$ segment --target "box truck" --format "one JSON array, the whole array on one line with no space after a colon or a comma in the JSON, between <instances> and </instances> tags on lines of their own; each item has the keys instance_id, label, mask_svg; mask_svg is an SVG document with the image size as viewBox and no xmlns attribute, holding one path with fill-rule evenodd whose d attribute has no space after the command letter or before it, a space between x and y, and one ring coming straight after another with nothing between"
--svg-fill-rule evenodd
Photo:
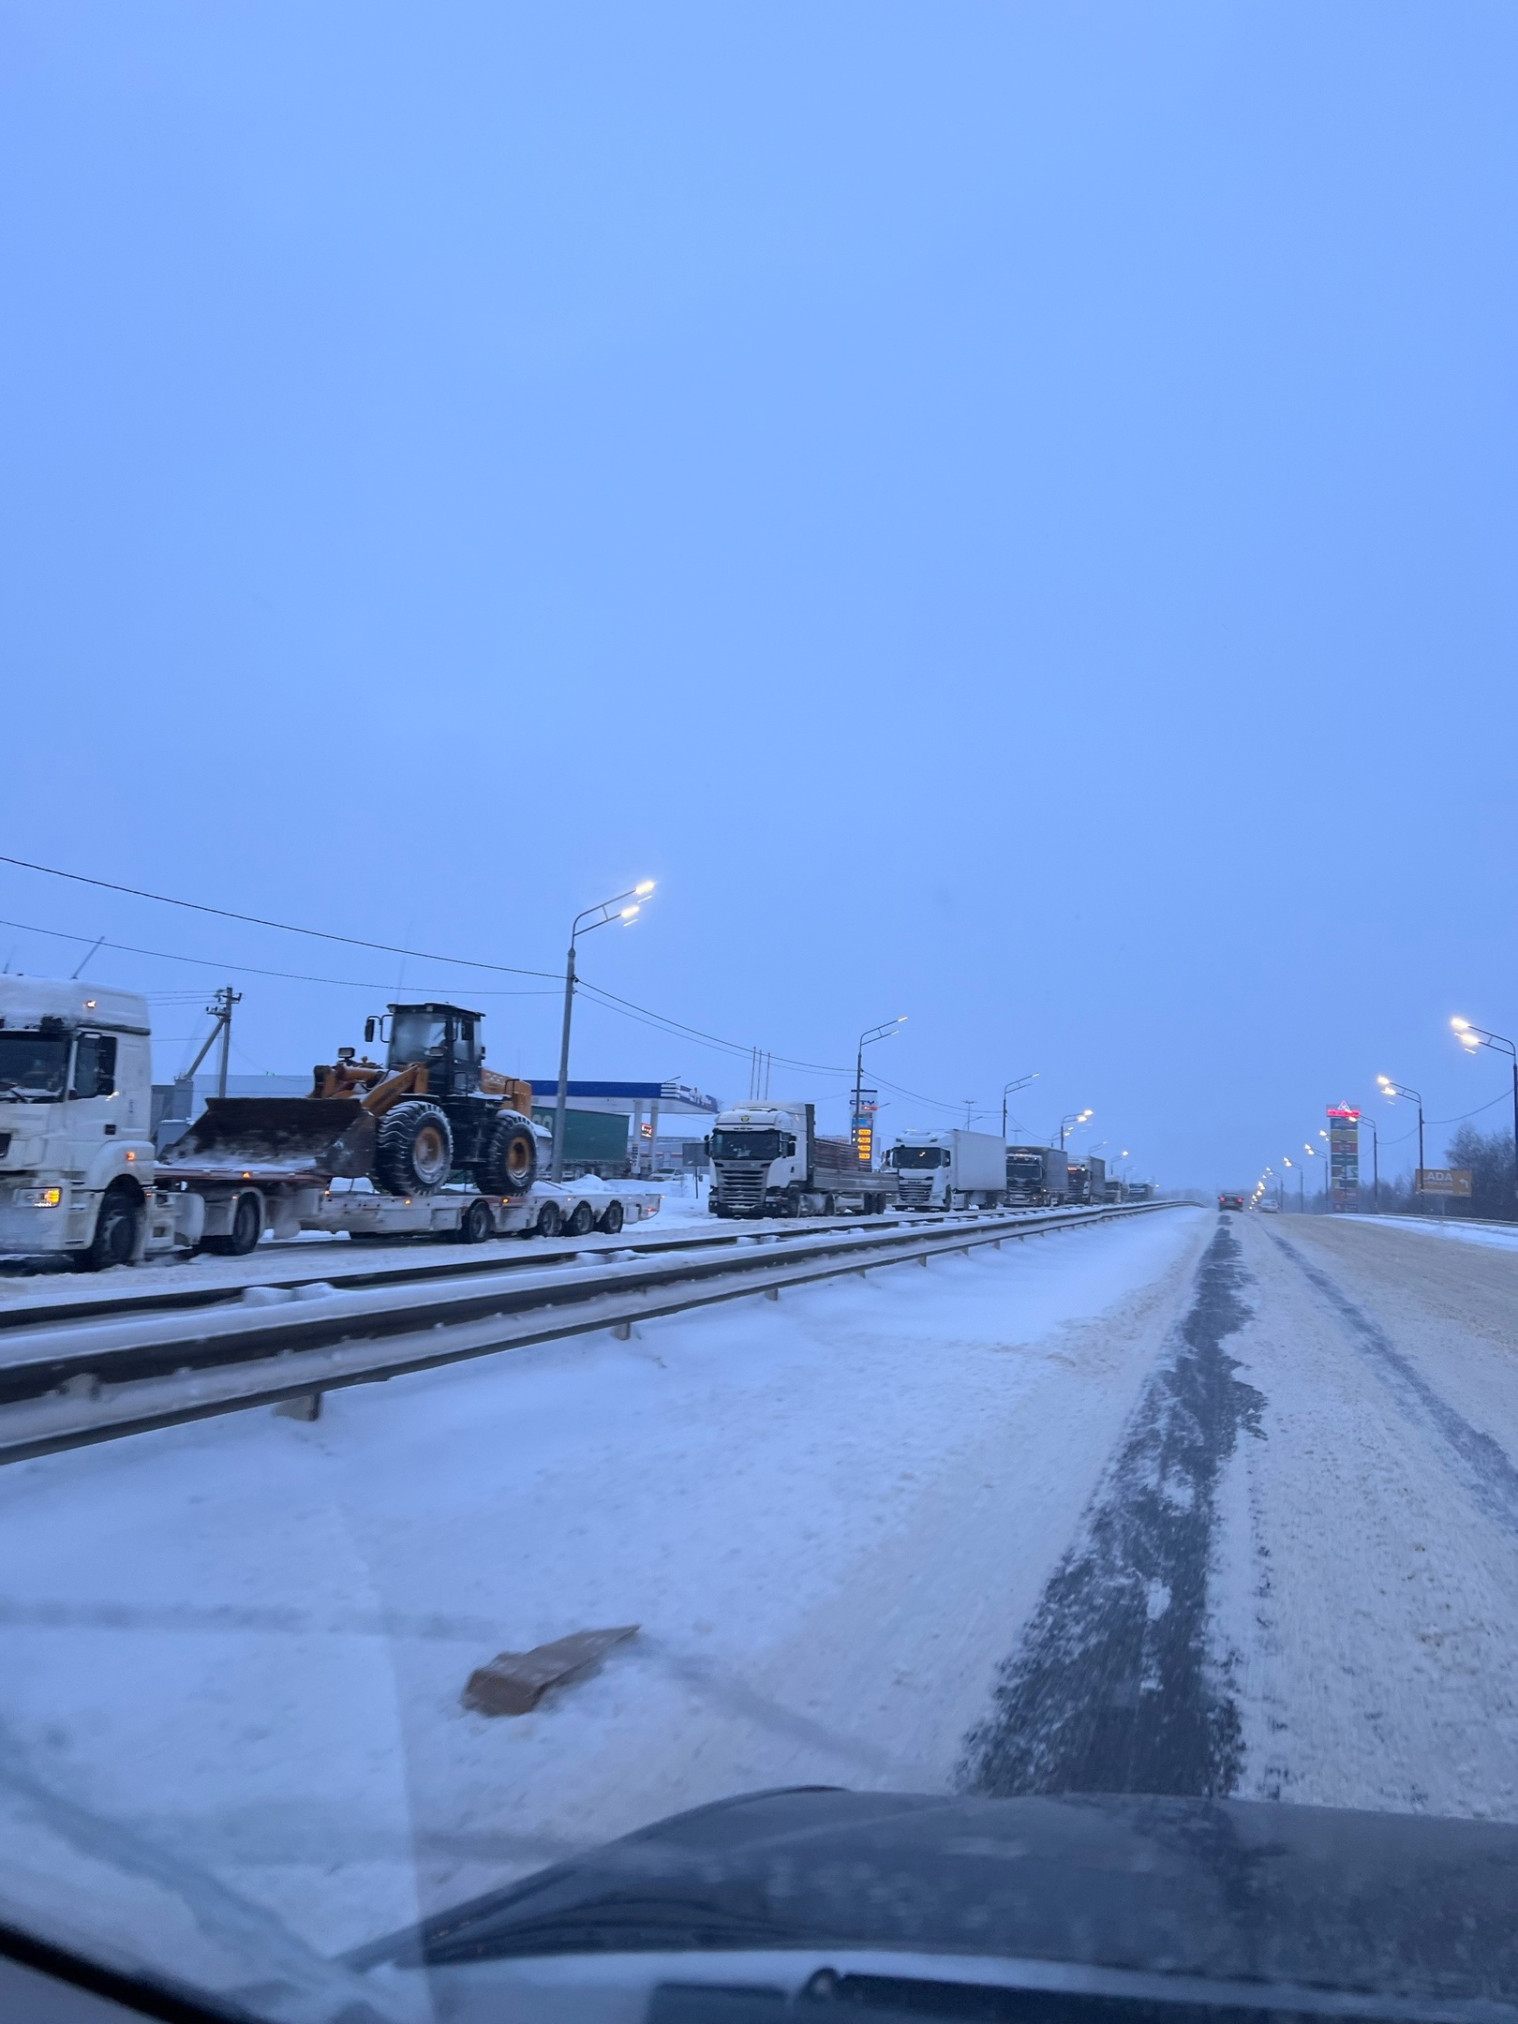
<instances>
[{"instance_id":1,"label":"box truck","mask_svg":"<svg viewBox=\"0 0 1518 2024\"><path fill-rule=\"evenodd\" d=\"M886 1154L886 1166L896 1174L901 1206L936 1209L998 1206L1006 1191L1006 1147L1000 1136L960 1129L903 1130Z\"/></svg>"}]
</instances>

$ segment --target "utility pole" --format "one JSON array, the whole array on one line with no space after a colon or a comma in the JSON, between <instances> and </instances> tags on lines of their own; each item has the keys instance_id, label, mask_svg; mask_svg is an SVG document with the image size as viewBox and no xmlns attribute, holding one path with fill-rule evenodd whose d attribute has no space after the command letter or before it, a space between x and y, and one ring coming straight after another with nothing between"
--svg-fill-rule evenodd
<instances>
[{"instance_id":1,"label":"utility pole","mask_svg":"<svg viewBox=\"0 0 1518 2024\"><path fill-rule=\"evenodd\" d=\"M220 1027L220 1047L217 1094L223 1100L227 1094L230 1042L233 1008L242 996L229 985L217 990L213 1006L207 1009L218 1019Z\"/></svg>"}]
</instances>

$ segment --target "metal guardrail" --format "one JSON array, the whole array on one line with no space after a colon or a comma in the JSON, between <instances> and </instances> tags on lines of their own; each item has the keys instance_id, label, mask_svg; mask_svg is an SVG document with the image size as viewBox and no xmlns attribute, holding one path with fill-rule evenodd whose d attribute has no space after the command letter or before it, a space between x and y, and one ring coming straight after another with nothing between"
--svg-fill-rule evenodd
<instances>
[{"instance_id":1,"label":"metal guardrail","mask_svg":"<svg viewBox=\"0 0 1518 2024\"><path fill-rule=\"evenodd\" d=\"M270 1289L273 1304L229 1304L176 1312L150 1309L92 1323L9 1331L0 1347L0 1462L11 1462L260 1405L272 1405L604 1328L626 1333L639 1321L831 1278L1057 1231L1076 1229L1183 1205L1172 1201L1047 1212L983 1212L922 1224L827 1230L719 1245L673 1259L639 1256L602 1265L533 1272L507 1265L484 1284L478 1271L427 1270L396 1287Z\"/></svg>"}]
</instances>

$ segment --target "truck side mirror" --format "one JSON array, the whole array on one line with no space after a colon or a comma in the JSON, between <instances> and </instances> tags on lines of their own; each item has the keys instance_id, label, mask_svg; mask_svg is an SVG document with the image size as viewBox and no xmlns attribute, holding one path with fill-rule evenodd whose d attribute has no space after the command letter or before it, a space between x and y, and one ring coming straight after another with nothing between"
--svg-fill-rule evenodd
<instances>
[{"instance_id":1,"label":"truck side mirror","mask_svg":"<svg viewBox=\"0 0 1518 2024\"><path fill-rule=\"evenodd\" d=\"M702 1148L704 1153L709 1156L711 1151L711 1139L709 1134L702 1141Z\"/></svg>"},{"instance_id":2,"label":"truck side mirror","mask_svg":"<svg viewBox=\"0 0 1518 2024\"><path fill-rule=\"evenodd\" d=\"M364 1041L366 1045L372 1044L375 1038L376 1020L371 1016L366 1018L364 1025Z\"/></svg>"}]
</instances>

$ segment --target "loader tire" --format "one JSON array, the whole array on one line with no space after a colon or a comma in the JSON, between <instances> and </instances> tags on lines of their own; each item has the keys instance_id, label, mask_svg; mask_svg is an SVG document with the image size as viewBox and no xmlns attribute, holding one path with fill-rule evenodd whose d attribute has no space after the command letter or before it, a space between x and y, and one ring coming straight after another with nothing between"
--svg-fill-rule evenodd
<instances>
[{"instance_id":1,"label":"loader tire","mask_svg":"<svg viewBox=\"0 0 1518 2024\"><path fill-rule=\"evenodd\" d=\"M503 1117L494 1122L486 1146L485 1155L475 1170L476 1183L481 1193L504 1197L517 1197L529 1192L537 1176L537 1143L527 1123Z\"/></svg>"},{"instance_id":2,"label":"loader tire","mask_svg":"<svg viewBox=\"0 0 1518 2024\"><path fill-rule=\"evenodd\" d=\"M399 1103L380 1120L372 1178L381 1190L392 1195L407 1196L433 1193L446 1183L452 1168L453 1153L451 1131L445 1114L433 1104L421 1099Z\"/></svg>"}]
</instances>

